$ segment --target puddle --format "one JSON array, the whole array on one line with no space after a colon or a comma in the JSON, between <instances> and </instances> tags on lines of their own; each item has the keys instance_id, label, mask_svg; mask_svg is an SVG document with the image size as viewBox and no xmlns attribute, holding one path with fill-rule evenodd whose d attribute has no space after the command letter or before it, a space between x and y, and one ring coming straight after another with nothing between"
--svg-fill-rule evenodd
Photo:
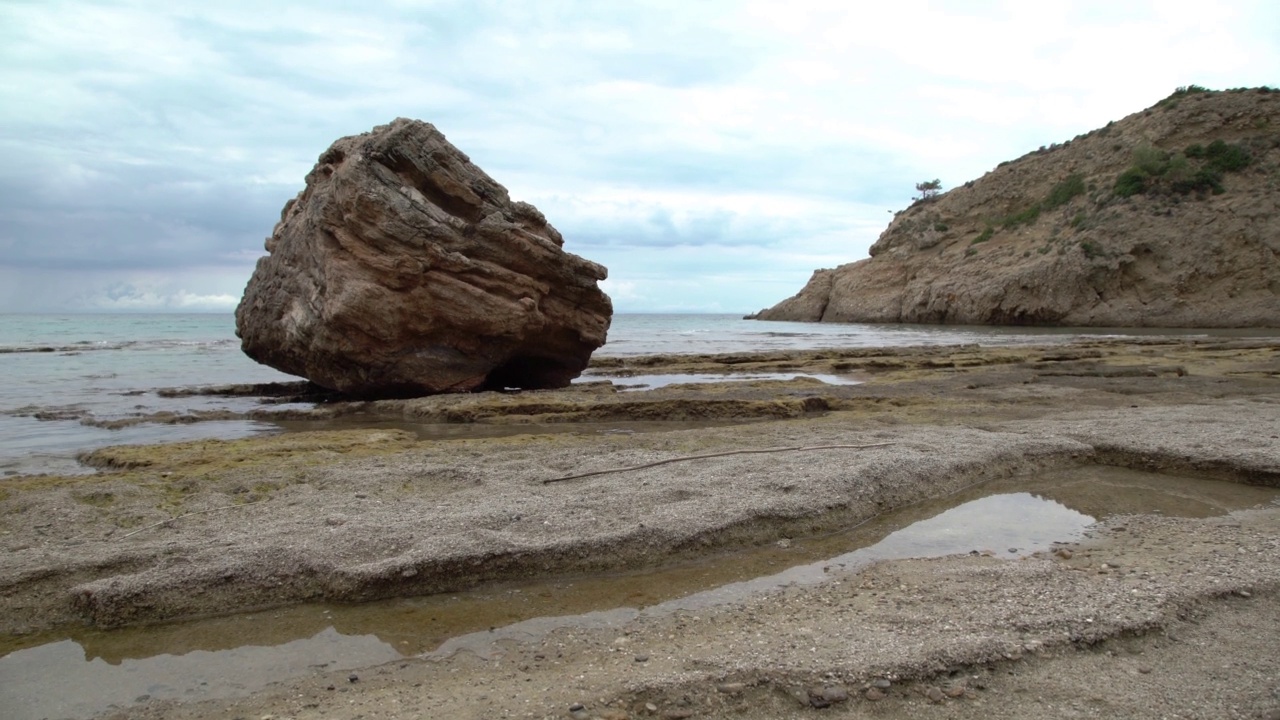
<instances>
[{"instance_id":1,"label":"puddle","mask_svg":"<svg viewBox=\"0 0 1280 720\"><path fill-rule=\"evenodd\" d=\"M819 583L834 570L853 570L881 559L936 556L977 551L1012 559L1080 538L1090 524L1111 514L1154 513L1205 518L1278 500L1279 490L1094 466L991 483L875 518L854 529L818 538L805 538L656 570L587 577L357 605L310 605L185 623L108 631L80 630L54 637L9 639L0 659L0 703L6 718L83 717L153 698L193 700L246 695L271 683L318 671L365 667L413 655L446 655L464 649L487 656L499 640L533 640L557 628L615 626L639 616L729 603L785 585Z\"/></svg>"},{"instance_id":2,"label":"puddle","mask_svg":"<svg viewBox=\"0 0 1280 720\"><path fill-rule=\"evenodd\" d=\"M828 385L860 385L862 381L836 375L804 373L746 373L742 374L661 374L620 376L587 374L578 379L582 382L589 382L607 380L613 383L619 390L632 391L649 390L673 385L729 382L770 381L788 381L800 378L809 378Z\"/></svg>"}]
</instances>

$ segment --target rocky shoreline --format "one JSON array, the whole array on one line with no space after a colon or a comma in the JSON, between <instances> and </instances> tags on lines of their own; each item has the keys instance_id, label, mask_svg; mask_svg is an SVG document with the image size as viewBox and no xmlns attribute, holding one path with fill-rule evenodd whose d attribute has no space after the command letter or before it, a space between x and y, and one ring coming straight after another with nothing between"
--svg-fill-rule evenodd
<instances>
[{"instance_id":1,"label":"rocky shoreline","mask_svg":"<svg viewBox=\"0 0 1280 720\"><path fill-rule=\"evenodd\" d=\"M15 478L0 486L0 538L4 543L0 617L10 638L74 622L109 627L317 600L354 602L518 580L650 566L839 529L897 507L998 478L1094 462L1280 488L1280 339L1089 340L1019 348L948 347L599 359L591 367L599 379L563 390L324 404L285 416L335 429L220 442L109 448L85 457L102 471L92 476ZM339 706L366 717L811 717L815 712L909 718L929 704L946 704L949 717L1091 716L1271 717L1280 707L1274 683L1280 661L1243 652L1280 631L1280 505L1199 521L1151 515L1112 520L1075 552L1013 561L974 557L889 562L812 587L794 588L704 612L638 619L619 627L557 631L533 644L502 642L492 652L407 661L359 673L358 683L322 671L247 698L184 704L154 702L122 711L121 717L333 717ZM489 438L423 439L410 430L415 423L590 427L652 422L645 432L518 433ZM828 385L803 377L622 390L627 375L725 373L833 373L863 380L858 385ZM621 468L629 470L553 482L567 476Z\"/></svg>"}]
</instances>

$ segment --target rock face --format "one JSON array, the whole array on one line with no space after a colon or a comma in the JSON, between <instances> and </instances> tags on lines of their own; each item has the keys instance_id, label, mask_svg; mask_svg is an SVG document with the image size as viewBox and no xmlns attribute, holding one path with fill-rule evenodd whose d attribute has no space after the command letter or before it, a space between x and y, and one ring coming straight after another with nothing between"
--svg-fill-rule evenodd
<instances>
[{"instance_id":1,"label":"rock face","mask_svg":"<svg viewBox=\"0 0 1280 720\"><path fill-rule=\"evenodd\" d=\"M611 302L596 284L608 274L604 267L562 250L563 238L531 204L511 201L505 188L486 175L429 123L400 119L364 134L338 139L319 159L300 194L286 204L235 314L244 353L258 361L336 391L365 396L402 396L503 387L536 388L564 387L585 368L592 352L604 343L612 314Z\"/></svg>"},{"instance_id":2,"label":"rock face","mask_svg":"<svg viewBox=\"0 0 1280 720\"><path fill-rule=\"evenodd\" d=\"M1168 327L1280 327L1280 92L1262 89L1210 92L1194 88L1179 91L1156 106L1059 145L1039 149L935 198L918 201L897 215L870 250L870 258L831 269L818 270L799 294L757 314L757 319L798 321Z\"/></svg>"}]
</instances>

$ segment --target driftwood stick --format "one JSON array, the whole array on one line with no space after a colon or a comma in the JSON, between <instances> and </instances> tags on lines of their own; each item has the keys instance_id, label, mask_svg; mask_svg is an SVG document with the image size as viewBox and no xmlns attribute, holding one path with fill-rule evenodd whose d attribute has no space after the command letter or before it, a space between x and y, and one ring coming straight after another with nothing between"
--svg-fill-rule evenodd
<instances>
[{"instance_id":1,"label":"driftwood stick","mask_svg":"<svg viewBox=\"0 0 1280 720\"><path fill-rule=\"evenodd\" d=\"M735 455L809 451L835 449L863 449L895 445L894 441L870 444L842 444L780 447L757 449L746 449L677 457L657 461L639 465L600 470L543 480L543 485L607 474L639 470L679 462Z\"/></svg>"},{"instance_id":2,"label":"driftwood stick","mask_svg":"<svg viewBox=\"0 0 1280 720\"><path fill-rule=\"evenodd\" d=\"M145 526L121 536L116 539L124 539L150 529L165 525L190 516L227 510L240 508L261 503L263 499L234 505L219 507L189 512Z\"/></svg>"}]
</instances>

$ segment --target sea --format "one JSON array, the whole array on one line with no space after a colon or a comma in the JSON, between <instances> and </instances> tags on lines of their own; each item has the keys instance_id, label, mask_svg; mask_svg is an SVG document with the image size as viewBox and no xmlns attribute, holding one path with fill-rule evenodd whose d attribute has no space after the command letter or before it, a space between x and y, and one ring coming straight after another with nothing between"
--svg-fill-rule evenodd
<instances>
[{"instance_id":1,"label":"sea","mask_svg":"<svg viewBox=\"0 0 1280 720\"><path fill-rule=\"evenodd\" d=\"M217 411L240 414L259 406L256 398L208 396L164 397L161 389L299 380L249 359L241 352L232 314L82 314L52 315L0 314L0 478L45 473L93 472L76 459L82 452L110 445L237 437L285 431L275 423L242 419L193 422L135 422L162 412L181 419L197 412ZM595 352L599 356L720 353L850 347L977 344L1002 345L1069 341L1080 336L1152 334L1151 330L1056 329L764 322L727 314L619 314L614 316L607 343Z\"/></svg>"}]
</instances>

